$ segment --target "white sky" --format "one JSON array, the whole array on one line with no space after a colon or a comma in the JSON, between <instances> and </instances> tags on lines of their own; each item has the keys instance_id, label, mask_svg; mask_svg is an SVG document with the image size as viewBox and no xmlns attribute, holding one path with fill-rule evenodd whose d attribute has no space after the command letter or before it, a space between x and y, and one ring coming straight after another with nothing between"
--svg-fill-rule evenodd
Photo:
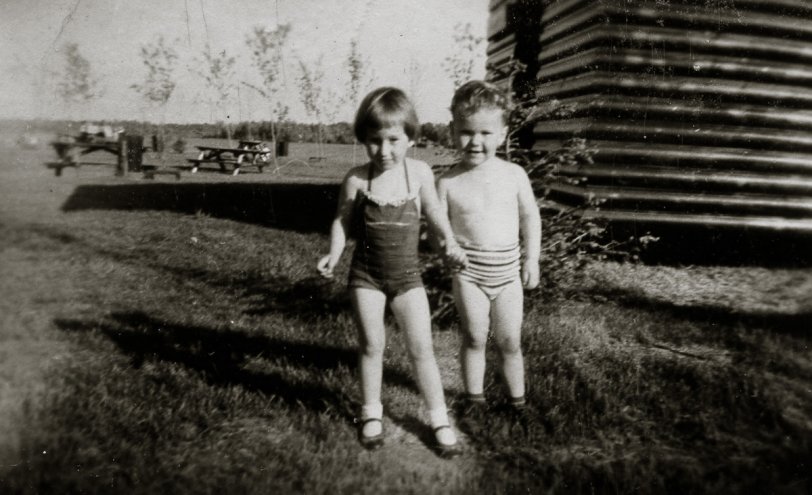
<instances>
[{"instance_id":1,"label":"white sky","mask_svg":"<svg viewBox=\"0 0 812 495\"><path fill-rule=\"evenodd\" d=\"M193 72L208 39L212 49L237 57L237 80L251 81L256 75L245 40L254 26L275 27L279 22L293 25L285 59L286 101L291 109L290 118L297 121L308 121L298 93L298 59L311 67L321 58L328 83L339 91L346 86L347 75L344 66L352 38L359 36L361 54L369 60L374 79L368 90L381 85L398 85L414 96L421 122L448 122L452 84L442 67L443 59L454 51L453 41L454 25L471 22L474 34L485 36L488 0L0 0L0 118L29 117L92 119L117 118L160 121L160 117L130 85L143 82L146 72L139 56L140 47L163 34L180 55L175 78L178 85L166 109L166 122L210 122L223 118L210 106L202 78ZM77 42L81 53L88 60L104 94L81 108L69 108L56 96L57 73L64 69L63 47L67 42ZM267 119L263 100L245 85L233 96L228 109L235 121ZM351 121L352 111L348 105L338 113L338 120ZM472 76L484 76L484 56ZM417 62L419 70L410 70Z\"/></svg>"}]
</instances>

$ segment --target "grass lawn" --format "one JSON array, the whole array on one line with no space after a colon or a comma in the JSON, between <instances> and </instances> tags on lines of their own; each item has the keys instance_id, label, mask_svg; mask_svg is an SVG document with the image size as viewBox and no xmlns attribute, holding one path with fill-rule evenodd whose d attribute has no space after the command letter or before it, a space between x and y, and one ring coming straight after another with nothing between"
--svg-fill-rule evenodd
<instances>
[{"instance_id":1,"label":"grass lawn","mask_svg":"<svg viewBox=\"0 0 812 495\"><path fill-rule=\"evenodd\" d=\"M294 173L254 174L231 178L210 174L172 181L113 177L109 167L82 168L56 177L41 165L50 158L49 150L22 151L8 148L0 165L0 460L0 493L739 493L809 493L812 431L812 335L812 275L808 269L706 266L685 267L592 263L566 297L552 299L528 292L524 342L531 421L513 417L502 406L503 388L491 365L487 381L491 410L486 416L457 421L466 448L463 456L446 462L434 454L400 335L390 324L384 376L386 447L371 454L359 448L353 420L357 405L355 334L342 281L326 282L315 277L314 263L326 247L331 187L302 187ZM435 328L435 346L452 412L458 412L461 390L456 354L459 343L456 322Z\"/></svg>"}]
</instances>

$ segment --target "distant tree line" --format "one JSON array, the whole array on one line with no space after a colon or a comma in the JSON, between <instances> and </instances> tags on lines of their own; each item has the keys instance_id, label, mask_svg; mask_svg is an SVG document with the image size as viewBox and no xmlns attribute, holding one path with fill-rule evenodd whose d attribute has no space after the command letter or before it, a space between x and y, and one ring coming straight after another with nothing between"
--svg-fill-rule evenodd
<instances>
[{"instance_id":1,"label":"distant tree line","mask_svg":"<svg viewBox=\"0 0 812 495\"><path fill-rule=\"evenodd\" d=\"M280 141L297 142L322 142L330 144L353 144L355 140L351 123L343 122L331 124L307 124L291 122L285 122L280 125L267 121L261 122L242 122L234 128L233 136L238 139L256 139L272 141L273 132L275 128ZM424 123L420 127L419 144L450 145L450 134L448 126L444 124ZM202 137L227 138L227 132L226 125L218 124L214 130Z\"/></svg>"},{"instance_id":2,"label":"distant tree line","mask_svg":"<svg viewBox=\"0 0 812 495\"><path fill-rule=\"evenodd\" d=\"M232 137L238 139L253 139L273 142L273 127L280 141L295 142L317 142L320 131L323 142L330 144L353 144L355 140L351 124L345 122L323 125L319 132L319 124L308 124L286 121L281 124L269 121L243 122L233 127ZM164 124L140 121L124 120L104 120L97 123L125 129L128 133L144 135L163 134L169 139L208 138L228 139L228 129L224 123L196 123L184 124L170 123ZM420 130L419 142L439 146L451 146L448 124L423 123ZM33 127L41 131L57 133L63 132L66 127L75 127L76 122L64 120L9 120L0 122L0 131L5 123L11 128L24 124L34 123Z\"/></svg>"}]
</instances>

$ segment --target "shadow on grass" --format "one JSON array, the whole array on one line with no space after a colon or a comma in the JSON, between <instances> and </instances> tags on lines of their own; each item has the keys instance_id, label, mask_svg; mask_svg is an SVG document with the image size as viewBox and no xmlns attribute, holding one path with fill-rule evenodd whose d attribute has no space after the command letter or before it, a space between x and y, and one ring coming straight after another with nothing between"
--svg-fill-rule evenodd
<instances>
[{"instance_id":1,"label":"shadow on grass","mask_svg":"<svg viewBox=\"0 0 812 495\"><path fill-rule=\"evenodd\" d=\"M62 206L62 210L67 212L98 209L111 210L150 210L169 211L193 214L202 213L218 217L305 232L327 232L335 211L338 194L338 184L288 184L239 182L241 183L168 183L101 185L80 185Z\"/></svg>"},{"instance_id":2,"label":"shadow on grass","mask_svg":"<svg viewBox=\"0 0 812 495\"><path fill-rule=\"evenodd\" d=\"M282 314L306 323L313 317L334 316L349 310L349 297L346 291L336 292L333 281L313 277L294 282L285 278L268 280L263 279L242 282L243 290L242 298L256 301L244 313L254 316L259 316L271 314Z\"/></svg>"},{"instance_id":3,"label":"shadow on grass","mask_svg":"<svg viewBox=\"0 0 812 495\"><path fill-rule=\"evenodd\" d=\"M226 330L217 330L203 327L179 325L154 319L140 312L112 314L112 323L59 319L55 322L59 329L70 332L89 332L97 330L110 339L125 354L130 356L134 367L139 368L146 362L155 360L180 364L201 374L209 384L220 386L236 385L277 397L293 408L304 406L308 409L318 412L333 411L345 420L352 421L351 399L340 390L333 389L313 380L295 382L280 372L264 372L248 370L246 366L252 359L264 359L280 365L308 370L315 376L344 367L352 369L356 366L356 353L351 349L301 343Z\"/></svg>"},{"instance_id":4,"label":"shadow on grass","mask_svg":"<svg viewBox=\"0 0 812 495\"><path fill-rule=\"evenodd\" d=\"M328 385L326 379L344 370L356 371L357 365L357 353L356 349L317 344L305 343L229 330L219 330L205 327L180 325L155 319L141 312L113 313L112 322L84 321L57 318L55 325L65 332L85 333L99 331L108 338L125 354L129 356L134 367L139 368L146 362L157 361L177 363L201 374L207 382L215 386L229 386L234 385L280 399L290 409L299 410L303 407L315 413L327 413L335 415L350 424L354 424L357 406L352 398L341 387ZM415 384L409 376L396 370L384 369L384 381L388 384L415 389ZM431 442L423 433L424 428L414 417L395 417L391 419L426 442ZM270 362L276 371L269 372L251 368L255 361L264 367L263 362Z\"/></svg>"},{"instance_id":5,"label":"shadow on grass","mask_svg":"<svg viewBox=\"0 0 812 495\"><path fill-rule=\"evenodd\" d=\"M779 334L789 334L806 339L812 338L807 330L812 326L812 311L807 310L792 314L782 313L752 312L743 312L732 310L728 307L708 305L681 305L671 301L652 298L637 290L622 290L615 288L611 290L591 290L590 294L605 297L627 308L647 311L662 317L698 323L708 323L730 328L742 325L752 328L759 328Z\"/></svg>"},{"instance_id":6,"label":"shadow on grass","mask_svg":"<svg viewBox=\"0 0 812 495\"><path fill-rule=\"evenodd\" d=\"M774 267L812 267L812 237L808 232L774 231L729 227L712 227L688 225L651 225L614 222L608 227L609 235L614 239L623 241L631 237L639 237L650 233L660 239L656 242L649 244L640 255L642 261L649 264L680 265L690 264L695 265L755 266Z\"/></svg>"}]
</instances>

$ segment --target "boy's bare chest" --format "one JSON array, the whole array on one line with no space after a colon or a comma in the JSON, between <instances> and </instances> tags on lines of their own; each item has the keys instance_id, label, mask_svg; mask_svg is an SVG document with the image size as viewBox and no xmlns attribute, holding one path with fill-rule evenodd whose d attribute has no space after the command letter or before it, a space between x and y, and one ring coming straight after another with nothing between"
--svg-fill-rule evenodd
<instances>
[{"instance_id":1,"label":"boy's bare chest","mask_svg":"<svg viewBox=\"0 0 812 495\"><path fill-rule=\"evenodd\" d=\"M465 213L472 212L478 212L482 214L498 209L511 209L517 206L517 197L513 184L502 176L496 175L484 175L473 177L459 177L449 190L448 200L450 207L458 209Z\"/></svg>"}]
</instances>

